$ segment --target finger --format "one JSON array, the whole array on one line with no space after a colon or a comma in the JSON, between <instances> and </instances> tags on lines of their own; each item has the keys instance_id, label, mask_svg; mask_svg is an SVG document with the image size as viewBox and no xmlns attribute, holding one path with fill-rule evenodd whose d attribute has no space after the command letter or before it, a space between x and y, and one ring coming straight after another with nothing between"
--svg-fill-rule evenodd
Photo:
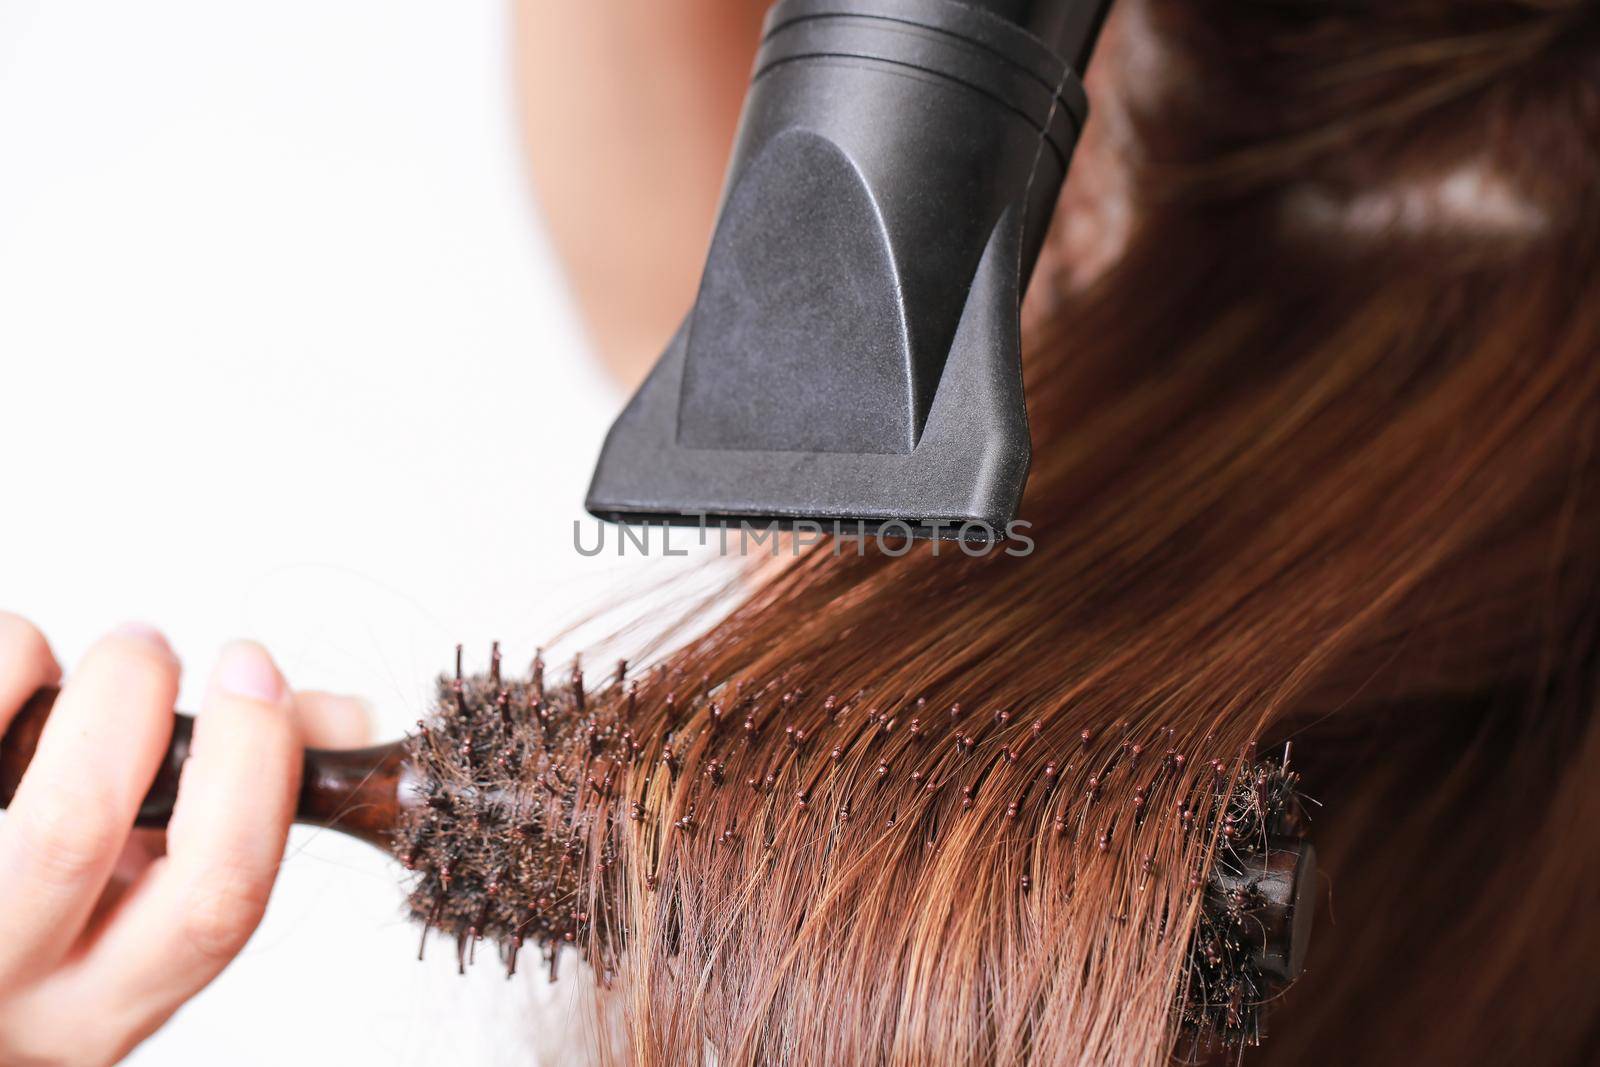
<instances>
[{"instance_id":1,"label":"finger","mask_svg":"<svg viewBox=\"0 0 1600 1067\"><path fill-rule=\"evenodd\" d=\"M167 837L167 855L134 890L90 951L83 968L88 987L105 990L106 1001L142 1038L215 977L243 947L262 916L280 863L299 788L301 751L290 692L264 649L242 642L224 650L196 724L191 755L184 768Z\"/></svg>"},{"instance_id":2,"label":"finger","mask_svg":"<svg viewBox=\"0 0 1600 1067\"><path fill-rule=\"evenodd\" d=\"M60 669L42 633L27 620L10 613L0 612L0 733L39 687L55 684L60 679Z\"/></svg>"},{"instance_id":3,"label":"finger","mask_svg":"<svg viewBox=\"0 0 1600 1067\"><path fill-rule=\"evenodd\" d=\"M302 738L307 746L334 749L363 747L371 741L373 716L370 704L358 697L315 691L300 691L294 697L295 711Z\"/></svg>"},{"instance_id":4,"label":"finger","mask_svg":"<svg viewBox=\"0 0 1600 1067\"><path fill-rule=\"evenodd\" d=\"M99 935L127 898L133 888L139 884L156 861L165 856L165 834L163 830L135 829L116 860L106 887L88 919L84 933L85 940L91 940Z\"/></svg>"},{"instance_id":5,"label":"finger","mask_svg":"<svg viewBox=\"0 0 1600 1067\"><path fill-rule=\"evenodd\" d=\"M49 970L76 940L110 876L170 738L180 668L168 645L154 629L131 623L95 644L61 692L0 831L0 983Z\"/></svg>"}]
</instances>

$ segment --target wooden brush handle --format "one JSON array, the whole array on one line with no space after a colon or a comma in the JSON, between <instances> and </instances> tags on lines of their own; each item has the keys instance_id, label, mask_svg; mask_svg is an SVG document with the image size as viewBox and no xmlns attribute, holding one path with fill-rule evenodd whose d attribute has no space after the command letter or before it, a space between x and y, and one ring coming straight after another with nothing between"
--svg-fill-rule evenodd
<instances>
[{"instance_id":1,"label":"wooden brush handle","mask_svg":"<svg viewBox=\"0 0 1600 1067\"><path fill-rule=\"evenodd\" d=\"M298 822L331 828L385 848L412 793L402 741L353 750L305 749L301 787L295 817ZM0 741L0 807L8 807L33 754L60 691L53 686L40 689L16 716ZM172 737L150 789L138 811L137 827L164 828L173 811L181 768L189 756L194 718L178 713L173 726Z\"/></svg>"}]
</instances>

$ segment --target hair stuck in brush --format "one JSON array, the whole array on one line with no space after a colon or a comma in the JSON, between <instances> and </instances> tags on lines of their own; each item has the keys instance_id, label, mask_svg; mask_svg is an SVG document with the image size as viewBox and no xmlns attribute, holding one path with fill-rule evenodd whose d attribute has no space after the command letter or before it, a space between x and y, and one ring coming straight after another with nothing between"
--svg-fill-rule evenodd
<instances>
[{"instance_id":1,"label":"hair stuck in brush","mask_svg":"<svg viewBox=\"0 0 1600 1067\"><path fill-rule=\"evenodd\" d=\"M1087 290L1068 289L1041 267L1026 365L1035 461L1023 510L1037 548L1031 556L833 554L826 543L761 579L739 608L628 689L609 690L609 734L559 742L598 746L594 780L552 781L555 765L535 763L503 788L565 799L540 809L577 840L525 828L554 900L577 891L579 905L532 934L577 946L599 968L603 1017L635 1063L1148 1064L1191 1052L1185 1020L1208 871L1231 794L1209 787L1219 761L1235 783L1252 740L1266 753L1293 737L1331 890L1308 970L1273 1018L1271 1039L1245 1059L1296 1064L1586 1063L1600 1046L1600 926L1591 915L1599 878L1600 470L1600 18L1592 2L1124 0L1098 62L1157 72L1124 98L1133 229L1116 263ZM468 915L422 915L458 928L488 924L487 884Z\"/></svg>"},{"instance_id":2,"label":"hair stuck in brush","mask_svg":"<svg viewBox=\"0 0 1600 1067\"><path fill-rule=\"evenodd\" d=\"M581 942L599 974L613 976L633 946L615 905L633 890L639 853L621 840L654 810L676 813L643 878L646 894L656 891L668 856L705 836L711 850L758 873L779 866L784 824L799 820L820 838L845 838L853 822L868 835L890 835L903 820L913 824L925 850L960 828L1001 765L1021 764L1029 769L1004 810L1004 832L1020 856L1045 837L1068 862L1050 864L1072 894L1076 861L1109 851L1116 834L1138 835L1147 819L1174 821L1185 837L1211 845L1186 874L1190 887L1204 887L1196 926L1161 917L1154 939L1186 938L1187 963L1173 1009L1198 1040L1217 1044L1259 1041L1262 1004L1298 972L1309 930L1313 852L1294 838L1302 817L1287 747L1279 759L1214 760L1194 776L1163 731L1140 738L1126 724L1099 742L1086 731L1065 740L1000 710L986 722L954 703L941 716L921 698L901 701L897 713L778 687L715 686L661 667L642 689L619 667L614 684L588 689L578 669L567 683L547 687L539 658L526 680L504 677L497 645L488 676L463 677L459 648L456 675L442 679L433 713L406 744L416 800L405 807L391 845L406 867L417 872L410 905L425 929L452 935L463 971L487 938L513 974L529 942L543 954L553 980L562 949ZM1141 779L1126 811L1101 806L1102 784L1115 776ZM1013 887L1022 898L1033 893L1035 861L1022 858ZM1140 891L1158 878L1160 861L1153 851L1140 862ZM1061 790L1079 764L1091 769L1081 793ZM725 791L738 799L710 824L697 813L716 810ZM850 788L857 766L873 768L866 789ZM902 776L912 784L909 807L895 784ZM895 744L901 713L914 715L902 727L907 744Z\"/></svg>"}]
</instances>

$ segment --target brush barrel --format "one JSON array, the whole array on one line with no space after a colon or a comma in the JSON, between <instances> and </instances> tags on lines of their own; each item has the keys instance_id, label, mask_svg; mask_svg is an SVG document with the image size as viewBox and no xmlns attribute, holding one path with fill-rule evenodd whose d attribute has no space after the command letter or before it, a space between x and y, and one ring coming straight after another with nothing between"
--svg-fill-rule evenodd
<instances>
[{"instance_id":1,"label":"brush barrel","mask_svg":"<svg viewBox=\"0 0 1600 1067\"><path fill-rule=\"evenodd\" d=\"M395 828L415 795L401 742L353 750L305 749L300 793L295 816L297 822L337 830L387 850ZM0 807L8 807L33 756L60 691L53 686L40 689L14 718L0 742ZM165 828L175 806L181 769L190 752L194 718L180 713L174 719L171 739L134 824L144 828Z\"/></svg>"},{"instance_id":2,"label":"brush barrel","mask_svg":"<svg viewBox=\"0 0 1600 1067\"><path fill-rule=\"evenodd\" d=\"M1206 890L1206 906L1216 914L1238 906L1235 901L1246 900L1249 920L1242 924L1250 947L1249 960L1257 971L1275 984L1286 985L1302 973L1309 946L1315 905L1314 890L1317 881L1315 848L1308 842L1294 838L1268 837L1263 851L1243 859L1224 855L1214 864Z\"/></svg>"}]
</instances>

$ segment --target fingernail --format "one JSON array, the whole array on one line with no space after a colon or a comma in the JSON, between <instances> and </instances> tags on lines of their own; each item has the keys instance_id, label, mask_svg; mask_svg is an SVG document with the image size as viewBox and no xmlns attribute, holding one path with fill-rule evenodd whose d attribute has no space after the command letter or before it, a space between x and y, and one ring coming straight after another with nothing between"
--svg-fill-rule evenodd
<instances>
[{"instance_id":1,"label":"fingernail","mask_svg":"<svg viewBox=\"0 0 1600 1067\"><path fill-rule=\"evenodd\" d=\"M283 703L287 696L287 685L266 651L252 642L235 642L225 647L221 653L213 678L220 691L236 696L272 704Z\"/></svg>"},{"instance_id":2,"label":"fingernail","mask_svg":"<svg viewBox=\"0 0 1600 1067\"><path fill-rule=\"evenodd\" d=\"M121 624L111 632L111 636L141 643L168 658L175 658L173 651L162 633L150 624L137 621L129 621Z\"/></svg>"}]
</instances>

